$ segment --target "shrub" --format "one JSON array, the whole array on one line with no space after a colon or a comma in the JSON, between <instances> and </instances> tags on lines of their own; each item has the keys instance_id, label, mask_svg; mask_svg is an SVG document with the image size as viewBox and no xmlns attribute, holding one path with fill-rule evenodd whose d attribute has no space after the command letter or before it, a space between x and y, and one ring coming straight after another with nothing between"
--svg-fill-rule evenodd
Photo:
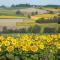
<instances>
[{"instance_id":1,"label":"shrub","mask_svg":"<svg viewBox=\"0 0 60 60\"><path fill-rule=\"evenodd\" d=\"M14 33L26 33L26 28L22 28L20 29L16 29L15 28Z\"/></svg>"},{"instance_id":2,"label":"shrub","mask_svg":"<svg viewBox=\"0 0 60 60\"><path fill-rule=\"evenodd\" d=\"M21 11L17 10L16 13L16 15L24 15Z\"/></svg>"},{"instance_id":3,"label":"shrub","mask_svg":"<svg viewBox=\"0 0 60 60\"><path fill-rule=\"evenodd\" d=\"M55 59L58 60L60 60L60 54L59 50L60 52L60 48L56 53L55 55Z\"/></svg>"},{"instance_id":4,"label":"shrub","mask_svg":"<svg viewBox=\"0 0 60 60\"><path fill-rule=\"evenodd\" d=\"M45 19L43 18L36 20L36 23L59 23L60 22L60 18L59 17L55 17L52 19Z\"/></svg>"},{"instance_id":5,"label":"shrub","mask_svg":"<svg viewBox=\"0 0 60 60\"><path fill-rule=\"evenodd\" d=\"M58 24L60 24L60 17L58 17Z\"/></svg>"},{"instance_id":6,"label":"shrub","mask_svg":"<svg viewBox=\"0 0 60 60\"><path fill-rule=\"evenodd\" d=\"M45 28L44 29L44 33L56 33L56 29L55 28L51 28L47 27Z\"/></svg>"},{"instance_id":7,"label":"shrub","mask_svg":"<svg viewBox=\"0 0 60 60\"><path fill-rule=\"evenodd\" d=\"M33 27L29 27L28 30L29 33L39 33L41 28L39 27L41 26L36 25Z\"/></svg>"},{"instance_id":8,"label":"shrub","mask_svg":"<svg viewBox=\"0 0 60 60\"><path fill-rule=\"evenodd\" d=\"M54 14L54 12L52 11L47 12L50 14Z\"/></svg>"},{"instance_id":9,"label":"shrub","mask_svg":"<svg viewBox=\"0 0 60 60\"><path fill-rule=\"evenodd\" d=\"M5 25L2 29L2 32L5 33L7 32L7 27Z\"/></svg>"},{"instance_id":10,"label":"shrub","mask_svg":"<svg viewBox=\"0 0 60 60\"><path fill-rule=\"evenodd\" d=\"M27 16L30 20L31 16L30 15Z\"/></svg>"},{"instance_id":11,"label":"shrub","mask_svg":"<svg viewBox=\"0 0 60 60\"><path fill-rule=\"evenodd\" d=\"M60 27L58 27L58 33L60 33Z\"/></svg>"}]
</instances>

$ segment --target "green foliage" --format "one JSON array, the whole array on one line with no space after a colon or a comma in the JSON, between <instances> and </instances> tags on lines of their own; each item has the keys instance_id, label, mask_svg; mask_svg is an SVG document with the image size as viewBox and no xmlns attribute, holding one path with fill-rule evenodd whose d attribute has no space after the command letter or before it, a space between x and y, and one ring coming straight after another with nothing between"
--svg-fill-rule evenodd
<instances>
[{"instance_id":1,"label":"green foliage","mask_svg":"<svg viewBox=\"0 0 60 60\"><path fill-rule=\"evenodd\" d=\"M36 25L33 27L29 27L28 29L28 33L39 33L41 28L39 27L41 26Z\"/></svg>"},{"instance_id":2,"label":"green foliage","mask_svg":"<svg viewBox=\"0 0 60 60\"><path fill-rule=\"evenodd\" d=\"M54 28L50 28L46 27L44 30L44 33L57 33L56 29Z\"/></svg>"},{"instance_id":3,"label":"green foliage","mask_svg":"<svg viewBox=\"0 0 60 60\"><path fill-rule=\"evenodd\" d=\"M21 11L17 10L16 13L16 15L19 15L24 16L24 15Z\"/></svg>"},{"instance_id":4,"label":"green foliage","mask_svg":"<svg viewBox=\"0 0 60 60\"><path fill-rule=\"evenodd\" d=\"M27 4L20 4L16 5L12 5L11 7L31 7L31 5Z\"/></svg>"}]
</instances>

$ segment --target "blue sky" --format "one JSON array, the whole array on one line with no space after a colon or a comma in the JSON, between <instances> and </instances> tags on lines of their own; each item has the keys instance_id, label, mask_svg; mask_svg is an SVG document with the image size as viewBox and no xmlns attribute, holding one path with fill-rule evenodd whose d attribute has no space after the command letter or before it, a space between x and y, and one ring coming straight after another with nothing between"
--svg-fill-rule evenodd
<instances>
[{"instance_id":1,"label":"blue sky","mask_svg":"<svg viewBox=\"0 0 60 60\"><path fill-rule=\"evenodd\" d=\"M24 3L22 4L27 3L34 4L39 5L37 4L41 5L45 5L50 4L56 5L54 4L59 5L60 4L60 0L0 0L0 6L3 5L7 6L11 6L12 4L16 4L14 5L19 4L20 4Z\"/></svg>"}]
</instances>

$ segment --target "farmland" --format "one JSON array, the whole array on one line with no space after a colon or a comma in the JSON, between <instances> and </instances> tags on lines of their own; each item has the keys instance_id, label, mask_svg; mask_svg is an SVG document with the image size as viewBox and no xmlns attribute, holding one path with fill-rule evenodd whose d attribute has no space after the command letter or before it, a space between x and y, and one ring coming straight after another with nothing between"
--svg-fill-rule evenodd
<instances>
[{"instance_id":1,"label":"farmland","mask_svg":"<svg viewBox=\"0 0 60 60\"><path fill-rule=\"evenodd\" d=\"M56 60L60 59L60 8L58 8L56 9L55 7L51 8L53 7L47 7L49 8L45 7L22 7L24 8L18 7L0 7L0 60Z\"/></svg>"},{"instance_id":2,"label":"farmland","mask_svg":"<svg viewBox=\"0 0 60 60\"><path fill-rule=\"evenodd\" d=\"M53 17L58 15L56 14L39 14L41 15L37 15L30 17L33 19L31 20L36 20L40 18L49 19L49 18L53 18Z\"/></svg>"},{"instance_id":3,"label":"farmland","mask_svg":"<svg viewBox=\"0 0 60 60\"><path fill-rule=\"evenodd\" d=\"M53 23L53 25L50 23L43 24L45 23L42 24L36 23L36 20L43 18L47 20L51 18L53 18L59 15L57 14L58 12L59 13L60 9L58 8L59 9L51 8L47 8L43 7L42 9L36 8L30 7L32 8L2 8L1 6L0 11L0 27L7 26L9 26L13 28L13 26L15 30L18 26L18 28L23 27L27 26L25 27L36 25L40 25L42 27L46 26L47 28L47 26L52 27L54 26L52 25L56 26L58 26L54 24L56 23ZM16 10L17 12L19 10L21 12L20 15L16 14ZM54 10L52 11L55 12L55 13L53 14L49 13L50 10ZM56 12L57 11L57 12L56 14ZM34 14L35 14L35 15L34 16ZM4 22L5 22L5 23L4 24ZM11 23L11 24L10 25L10 23ZM6 24L7 24L7 25L6 26Z\"/></svg>"},{"instance_id":4,"label":"farmland","mask_svg":"<svg viewBox=\"0 0 60 60\"><path fill-rule=\"evenodd\" d=\"M31 14L31 12L36 12L37 10L39 14L46 13L48 11L38 9L32 8L0 8L0 15L10 15L8 16L12 15L12 16L16 15L16 11L18 10L22 12L22 14L23 12L26 17L26 14ZM44 12L43 13L43 11L44 11Z\"/></svg>"},{"instance_id":5,"label":"farmland","mask_svg":"<svg viewBox=\"0 0 60 60\"><path fill-rule=\"evenodd\" d=\"M18 19L23 18L23 19L27 17L22 16L0 16L0 19L16 19L20 18Z\"/></svg>"}]
</instances>

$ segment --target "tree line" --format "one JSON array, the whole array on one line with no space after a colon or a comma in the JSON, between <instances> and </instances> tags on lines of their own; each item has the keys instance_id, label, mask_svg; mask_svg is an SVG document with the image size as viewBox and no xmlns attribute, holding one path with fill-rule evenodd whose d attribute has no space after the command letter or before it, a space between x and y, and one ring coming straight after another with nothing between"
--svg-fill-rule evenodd
<instances>
[{"instance_id":1,"label":"tree line","mask_svg":"<svg viewBox=\"0 0 60 60\"><path fill-rule=\"evenodd\" d=\"M60 28L57 29L56 27L51 28L53 27L47 27L43 28L43 32L42 29L42 27L38 25L34 25L36 26L31 26L27 28L23 28L12 30L14 29L8 29L5 25L2 30L1 32L0 30L0 33L58 33L59 32L60 34Z\"/></svg>"}]
</instances>

